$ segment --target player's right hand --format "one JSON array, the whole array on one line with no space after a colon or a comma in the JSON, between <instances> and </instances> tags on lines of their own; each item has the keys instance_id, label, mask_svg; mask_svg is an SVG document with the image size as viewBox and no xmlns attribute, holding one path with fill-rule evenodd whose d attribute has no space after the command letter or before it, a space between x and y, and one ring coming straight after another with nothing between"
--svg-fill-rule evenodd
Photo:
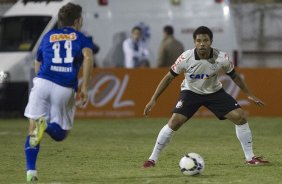
<instances>
[{"instance_id":1,"label":"player's right hand","mask_svg":"<svg viewBox=\"0 0 282 184\"><path fill-rule=\"evenodd\" d=\"M144 116L148 117L147 116L150 111L151 111L154 106L155 106L156 102L155 100L150 100L149 102L145 107L144 112Z\"/></svg>"},{"instance_id":2,"label":"player's right hand","mask_svg":"<svg viewBox=\"0 0 282 184\"><path fill-rule=\"evenodd\" d=\"M81 89L78 94L79 99L79 103L78 101L77 106L81 108L85 108L87 104L88 100L88 90L85 88L86 89L82 88Z\"/></svg>"}]
</instances>

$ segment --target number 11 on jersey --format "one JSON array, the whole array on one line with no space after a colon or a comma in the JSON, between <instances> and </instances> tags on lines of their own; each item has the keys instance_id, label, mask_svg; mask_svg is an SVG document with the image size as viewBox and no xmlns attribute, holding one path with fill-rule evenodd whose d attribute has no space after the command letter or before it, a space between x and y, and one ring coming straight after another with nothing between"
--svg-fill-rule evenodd
<instances>
[{"instance_id":1,"label":"number 11 on jersey","mask_svg":"<svg viewBox=\"0 0 282 184\"><path fill-rule=\"evenodd\" d=\"M52 58L52 62L55 63L59 64L60 63L71 63L73 62L72 51L72 41L68 40L66 40L64 46L66 52L66 56L65 58L61 58L60 53L60 44L59 42L55 42L52 47L52 48L54 51L54 58Z\"/></svg>"}]
</instances>

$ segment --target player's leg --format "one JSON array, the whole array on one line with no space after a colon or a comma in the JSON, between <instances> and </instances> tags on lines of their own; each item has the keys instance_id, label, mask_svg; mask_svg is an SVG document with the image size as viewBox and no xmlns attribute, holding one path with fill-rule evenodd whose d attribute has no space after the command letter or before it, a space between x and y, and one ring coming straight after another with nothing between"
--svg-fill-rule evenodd
<instances>
[{"instance_id":1,"label":"player's leg","mask_svg":"<svg viewBox=\"0 0 282 184\"><path fill-rule=\"evenodd\" d=\"M270 163L267 161L262 159L262 157L256 157L253 152L253 149L252 134L244 112L241 108L239 108L233 110L226 115L226 118L233 122L235 125L236 133L237 137L240 142L245 155L246 161L247 164L252 165L263 164Z\"/></svg>"},{"instance_id":2,"label":"player's leg","mask_svg":"<svg viewBox=\"0 0 282 184\"><path fill-rule=\"evenodd\" d=\"M143 165L145 168L154 166L156 162L158 159L160 153L166 146L169 142L174 132L180 128L182 124L183 124L187 121L187 117L183 115L175 113L174 113L168 122L160 131L157 138L155 145L151 154L149 158L149 160L145 161L144 165Z\"/></svg>"},{"instance_id":3,"label":"player's leg","mask_svg":"<svg viewBox=\"0 0 282 184\"><path fill-rule=\"evenodd\" d=\"M53 84L53 92L50 97L51 102L50 115L50 120L47 127L45 131L52 139L56 141L60 141L64 140L67 136L69 131L72 127L73 123L75 109L74 104L74 95L75 93L73 89L60 86L56 84Z\"/></svg>"},{"instance_id":4,"label":"player's leg","mask_svg":"<svg viewBox=\"0 0 282 184\"><path fill-rule=\"evenodd\" d=\"M245 157L247 161L252 159L254 156L252 144L252 134L247 121L244 113L242 109L240 108L236 109L235 109L228 113L225 117L231 121L235 124L236 133L237 137L240 142L245 155Z\"/></svg>"},{"instance_id":5,"label":"player's leg","mask_svg":"<svg viewBox=\"0 0 282 184\"><path fill-rule=\"evenodd\" d=\"M43 79L34 78L34 86L31 91L26 109L25 110L25 116L29 118L29 133L26 139L25 144L26 167L27 171L27 181L32 181L37 180L37 173L36 166L37 156L40 148L39 144L42 138L44 131L46 127L45 121L42 121L41 117L46 116L49 108L48 95L48 88L50 87L48 82L41 80Z\"/></svg>"},{"instance_id":6,"label":"player's leg","mask_svg":"<svg viewBox=\"0 0 282 184\"><path fill-rule=\"evenodd\" d=\"M246 159L247 162L252 160L253 159L262 161L260 162L265 162L259 158L254 156L252 145L252 135L244 112L241 108L237 101L230 95L226 93L222 88L221 90L213 94L209 95L206 96L207 100L206 98L205 106L209 109L221 120L226 119L226 118L233 122L235 125L236 133L237 137L241 144L245 155Z\"/></svg>"},{"instance_id":7,"label":"player's leg","mask_svg":"<svg viewBox=\"0 0 282 184\"><path fill-rule=\"evenodd\" d=\"M181 92L180 97L173 112L173 114L167 124L161 129L159 133L154 147L150 157L149 158L143 165L144 168L153 167L158 159L160 153L166 146L169 142L174 132L178 130L189 118L193 116L193 115L198 109L201 105L201 103L199 102L197 97L192 93L188 91L185 91ZM189 100L193 98L193 101Z\"/></svg>"},{"instance_id":8,"label":"player's leg","mask_svg":"<svg viewBox=\"0 0 282 184\"><path fill-rule=\"evenodd\" d=\"M37 180L37 176L36 163L38 152L39 154L40 145L38 144L35 146L31 146L30 143L30 136L35 129L35 122L34 120L30 120L29 130L29 134L26 139L25 146L26 165L27 173L27 181L35 181Z\"/></svg>"},{"instance_id":9,"label":"player's leg","mask_svg":"<svg viewBox=\"0 0 282 184\"><path fill-rule=\"evenodd\" d=\"M53 123L47 123L47 127L45 131L53 140L58 141L56 142L62 141L67 137L68 133L68 131L61 128L61 126L55 122L51 122Z\"/></svg>"}]
</instances>

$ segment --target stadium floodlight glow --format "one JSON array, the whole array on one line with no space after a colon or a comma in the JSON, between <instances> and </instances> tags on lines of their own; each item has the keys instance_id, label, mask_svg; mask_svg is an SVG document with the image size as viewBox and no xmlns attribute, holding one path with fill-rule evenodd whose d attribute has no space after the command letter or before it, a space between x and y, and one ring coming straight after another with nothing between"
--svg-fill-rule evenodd
<instances>
[{"instance_id":1,"label":"stadium floodlight glow","mask_svg":"<svg viewBox=\"0 0 282 184\"><path fill-rule=\"evenodd\" d=\"M223 11L224 17L228 18L230 14L230 11L229 6L225 5L224 4Z\"/></svg>"},{"instance_id":2,"label":"stadium floodlight glow","mask_svg":"<svg viewBox=\"0 0 282 184\"><path fill-rule=\"evenodd\" d=\"M168 16L170 20L171 19L173 18L173 13L170 9L168 12Z\"/></svg>"}]
</instances>

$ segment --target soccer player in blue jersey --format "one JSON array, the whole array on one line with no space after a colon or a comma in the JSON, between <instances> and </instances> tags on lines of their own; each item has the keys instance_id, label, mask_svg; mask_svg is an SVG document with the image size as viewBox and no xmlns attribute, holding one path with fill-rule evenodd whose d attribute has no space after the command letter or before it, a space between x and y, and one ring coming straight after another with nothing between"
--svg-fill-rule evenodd
<instances>
[{"instance_id":1,"label":"soccer player in blue jersey","mask_svg":"<svg viewBox=\"0 0 282 184\"><path fill-rule=\"evenodd\" d=\"M29 134L26 139L25 148L27 175L27 181L37 181L36 161L40 146L40 142L45 131L54 141L61 141L65 139L73 124L75 109L75 95L77 91L82 106L88 101L87 89L93 65L93 52L94 46L91 40L80 32L82 25L82 6L71 3L68 3L59 10L58 17L60 28L52 30L45 34L39 47L35 64L35 72L37 75L33 81L34 86L31 90L28 103L24 114L29 120ZM81 64L83 69L83 80L80 91L78 89L78 81L77 77Z\"/></svg>"}]
</instances>

